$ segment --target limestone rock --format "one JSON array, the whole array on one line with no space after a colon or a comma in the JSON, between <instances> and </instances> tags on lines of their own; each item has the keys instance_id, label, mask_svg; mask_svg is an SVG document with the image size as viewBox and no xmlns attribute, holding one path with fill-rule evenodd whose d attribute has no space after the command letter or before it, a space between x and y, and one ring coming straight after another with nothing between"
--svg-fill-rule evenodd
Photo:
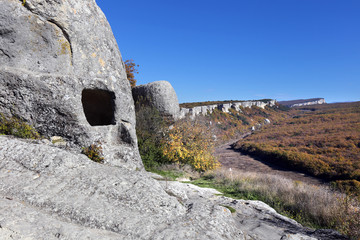
<instances>
[{"instance_id":1,"label":"limestone rock","mask_svg":"<svg viewBox=\"0 0 360 240\"><path fill-rule=\"evenodd\" d=\"M311 105L321 104L325 104L326 103L324 98L314 98L310 99L301 99L295 100L283 101L279 101L279 103L285 106L292 107L306 106Z\"/></svg>"},{"instance_id":2,"label":"limestone rock","mask_svg":"<svg viewBox=\"0 0 360 240\"><path fill-rule=\"evenodd\" d=\"M197 219L196 216L201 215L203 219L208 219L212 211L213 220L209 220L208 226L223 229L220 233L223 237L217 235L214 239L226 239L232 235L227 234L232 231L233 227L238 230L238 235L236 239L249 239L264 240L275 239L308 240L325 239L323 240L347 239L335 231L327 230L314 230L303 227L295 221L279 214L272 208L260 201L236 200L221 196L220 192L213 189L201 188L190 184L175 182L167 182L162 181L161 184L166 191L172 195L177 197L188 209L188 218ZM224 226L220 220L223 215L228 216L231 220L227 220L231 226ZM231 213L227 207L231 207L235 209L236 213ZM198 224L197 221L193 221L193 224Z\"/></svg>"},{"instance_id":3,"label":"limestone rock","mask_svg":"<svg viewBox=\"0 0 360 240\"><path fill-rule=\"evenodd\" d=\"M12 234L29 239L54 239L61 237L61 239L242 239L241 231L237 229L231 216L219 206L210 205L202 206L203 202L198 202L191 205L185 205L181 202L187 193L181 189L171 191L177 194L168 195L160 184L143 171L132 171L126 168L106 165L95 163L83 155L74 154L58 148L37 143L33 143L0 135L0 234Z\"/></svg>"},{"instance_id":4,"label":"limestone rock","mask_svg":"<svg viewBox=\"0 0 360 240\"><path fill-rule=\"evenodd\" d=\"M150 83L144 85L140 85L133 88L132 91L133 97L135 101L144 101L144 103L154 107L159 111L162 115L170 117L174 119L178 119L180 115L180 110L178 100L176 93L174 89L170 83L166 81L158 81Z\"/></svg>"},{"instance_id":5,"label":"limestone rock","mask_svg":"<svg viewBox=\"0 0 360 240\"><path fill-rule=\"evenodd\" d=\"M137 149L137 142L135 132L135 115L131 89L125 73L123 61L110 27L104 15L93 0L81 1L74 0L58 1L27 0L23 7L22 1L12 0L0 0L1 9L0 18L0 112L8 116L17 116L34 126L37 131L45 137L58 136L62 137L74 151L80 152L80 149L98 141L102 143L106 162L115 165L125 165L133 169L143 167Z\"/></svg>"},{"instance_id":6,"label":"limestone rock","mask_svg":"<svg viewBox=\"0 0 360 240\"><path fill-rule=\"evenodd\" d=\"M186 213L186 208L179 203L176 198L165 193L160 185L143 171L132 171L126 168L95 163L82 154L74 154L58 148L39 144L29 143L24 140L14 139L0 135L0 225L4 228L15 232L20 235L33 237L29 239L54 239L57 233L65 239L87 239L87 235L93 239L109 239L100 236L104 234L111 239L148 239L157 231L161 232L167 225Z\"/></svg>"},{"instance_id":7,"label":"limestone rock","mask_svg":"<svg viewBox=\"0 0 360 240\"><path fill-rule=\"evenodd\" d=\"M61 137L59 136L54 136L50 138L52 144L54 144L56 146L62 147L66 147L67 145L66 141Z\"/></svg>"},{"instance_id":8,"label":"limestone rock","mask_svg":"<svg viewBox=\"0 0 360 240\"><path fill-rule=\"evenodd\" d=\"M232 104L230 103L226 104L223 104L219 105L219 109L223 112L228 113L230 108L231 108Z\"/></svg>"},{"instance_id":9,"label":"limestone rock","mask_svg":"<svg viewBox=\"0 0 360 240\"><path fill-rule=\"evenodd\" d=\"M183 119L184 118L188 115L190 110L187 108L180 108L179 117L179 119Z\"/></svg>"},{"instance_id":10,"label":"limestone rock","mask_svg":"<svg viewBox=\"0 0 360 240\"><path fill-rule=\"evenodd\" d=\"M131 170L122 166L116 167L93 162L84 155L72 153L56 147L43 144L40 140L36 141L14 139L8 136L0 136L0 233L1 239L111 239L224 239L258 239L302 239L306 240L321 239L346 239L334 231L320 230L316 231L304 228L293 220L277 214L275 210L260 201L235 200L221 196L218 191L199 187L189 184L163 180L154 174L149 174L143 171ZM237 209L235 213L231 213L227 206Z\"/></svg>"},{"instance_id":11,"label":"limestone rock","mask_svg":"<svg viewBox=\"0 0 360 240\"><path fill-rule=\"evenodd\" d=\"M210 114L216 109L226 113L229 113L230 108L233 108L235 111L242 112L241 107L250 107L254 106L262 108L265 108L265 106L269 106L271 107L275 106L276 102L276 100L270 100L266 102L260 101L249 101L237 102L221 104L213 105L198 106L191 108L181 108L180 111L179 117L180 119L184 118L188 116L192 119L193 119L197 116Z\"/></svg>"}]
</instances>

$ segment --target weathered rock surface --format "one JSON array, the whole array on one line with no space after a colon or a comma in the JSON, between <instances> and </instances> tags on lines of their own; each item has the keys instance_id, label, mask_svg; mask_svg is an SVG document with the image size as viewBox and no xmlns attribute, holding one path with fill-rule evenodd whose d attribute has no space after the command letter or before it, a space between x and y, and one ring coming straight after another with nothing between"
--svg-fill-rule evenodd
<instances>
[{"instance_id":1,"label":"weathered rock surface","mask_svg":"<svg viewBox=\"0 0 360 240\"><path fill-rule=\"evenodd\" d=\"M138 152L135 131L135 119L133 99L119 50L106 18L93 0L55 0L51 1L27 0L25 5L16 0L0 0L0 113L21 118L34 126L46 139L33 141L16 139L8 136L0 136L0 239L196 239L262 239L266 236L285 239L311 239L312 233L304 232L298 224L275 213L272 209L261 203L238 201L214 195L215 190L205 190L185 184L154 180L144 171ZM106 164L95 163L79 153L81 148L98 141L102 143ZM169 98L173 105L166 107L175 118L178 113L177 97L167 88ZM237 210L236 216L219 204L233 205ZM154 87L156 94L162 93L161 87Z\"/></svg>"},{"instance_id":2,"label":"weathered rock surface","mask_svg":"<svg viewBox=\"0 0 360 240\"><path fill-rule=\"evenodd\" d=\"M142 85L137 86L132 89L133 97L135 101L141 101L151 106L156 108L162 115L171 117L175 120L179 118L180 111L178 99L176 93L174 89L170 83L166 81L157 81Z\"/></svg>"},{"instance_id":3,"label":"weathered rock surface","mask_svg":"<svg viewBox=\"0 0 360 240\"><path fill-rule=\"evenodd\" d=\"M72 0L62 1L27 0L24 7L22 1L12 0L0 0L1 9L0 18L0 112L8 116L17 116L31 124L45 137L59 136L64 138L69 147L79 152L81 148L98 141L102 142L105 158L108 164L119 165L126 165L130 168L143 168L137 150L137 142L135 132L135 118L133 101L130 86L127 79L120 53L110 27L104 15L93 0L81 1Z\"/></svg>"},{"instance_id":4,"label":"weathered rock surface","mask_svg":"<svg viewBox=\"0 0 360 240\"><path fill-rule=\"evenodd\" d=\"M45 145L38 141L21 140L6 136L0 136L0 233L1 239L92 239L268 239L343 239L333 231L315 231L304 228L296 222L278 214L263 202L236 200L220 196L216 190L200 188L190 184L153 180L154 175L141 171L95 163L83 155L73 153L51 146ZM231 213L226 206L236 208L236 213Z\"/></svg>"},{"instance_id":5,"label":"weathered rock surface","mask_svg":"<svg viewBox=\"0 0 360 240\"><path fill-rule=\"evenodd\" d=\"M236 102L223 104L211 105L199 106L191 108L180 108L180 111L179 118L186 118L184 117L189 116L193 120L196 116L210 114L215 110L213 109L217 109L223 112L228 113L231 108L236 110L235 111L241 112L241 108L239 107L250 107L254 106L262 108L265 108L265 106L269 106L271 107L275 105L276 104L276 100L271 100L267 102L259 101L250 101Z\"/></svg>"},{"instance_id":6,"label":"weathered rock surface","mask_svg":"<svg viewBox=\"0 0 360 240\"><path fill-rule=\"evenodd\" d=\"M311 99L301 99L295 100L283 101L279 101L280 104L290 107L295 107L304 106L320 104L324 104L326 103L324 98L313 98Z\"/></svg>"},{"instance_id":7,"label":"weathered rock surface","mask_svg":"<svg viewBox=\"0 0 360 240\"><path fill-rule=\"evenodd\" d=\"M118 237L138 238L145 239L154 234L156 228L159 231L179 216L186 213L186 209L173 197L168 196L157 182L148 178L146 172L140 171L134 171L121 167L114 167L93 162L84 155L73 154L58 148L0 136L0 200L0 225L5 228L24 236L30 236L34 239L52 239L59 234L65 239L85 239L87 235L94 239L102 234L102 230L106 230L110 236ZM93 229L94 234L80 235L87 229Z\"/></svg>"},{"instance_id":8,"label":"weathered rock surface","mask_svg":"<svg viewBox=\"0 0 360 240\"><path fill-rule=\"evenodd\" d=\"M273 209L266 204L260 201L236 200L222 196L219 192L213 189L201 188L191 184L181 183L175 181L171 182L166 182L162 181L161 184L167 192L181 200L186 207L192 212L197 213L202 213L205 218L215 209L220 207L225 214L232 218L234 226L239 230L240 239L273 240L311 240L316 239L333 240L348 239L332 230L314 230L303 227L295 221L279 214ZM234 208L237 212L231 213L228 207Z\"/></svg>"}]
</instances>

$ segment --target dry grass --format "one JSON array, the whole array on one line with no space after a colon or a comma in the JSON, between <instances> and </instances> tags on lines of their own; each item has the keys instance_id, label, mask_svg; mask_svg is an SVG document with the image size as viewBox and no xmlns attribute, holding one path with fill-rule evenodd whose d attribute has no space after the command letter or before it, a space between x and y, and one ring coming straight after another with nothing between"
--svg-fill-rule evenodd
<instances>
[{"instance_id":1,"label":"dry grass","mask_svg":"<svg viewBox=\"0 0 360 240\"><path fill-rule=\"evenodd\" d=\"M353 198L347 195L333 190L328 187L311 185L298 181L289 180L278 176L239 171L231 171L222 169L208 174L204 179L212 179L212 183L222 185L223 192L237 197L261 200L267 203L281 213L291 217L303 224L313 227L320 228L328 228L335 229L344 234L349 236L353 239L360 239L360 204L359 199Z\"/></svg>"}]
</instances>

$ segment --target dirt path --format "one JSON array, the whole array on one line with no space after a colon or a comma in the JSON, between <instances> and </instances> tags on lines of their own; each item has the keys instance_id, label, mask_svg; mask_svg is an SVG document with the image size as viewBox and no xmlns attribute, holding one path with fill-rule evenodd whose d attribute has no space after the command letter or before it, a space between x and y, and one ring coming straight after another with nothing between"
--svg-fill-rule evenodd
<instances>
[{"instance_id":1,"label":"dirt path","mask_svg":"<svg viewBox=\"0 0 360 240\"><path fill-rule=\"evenodd\" d=\"M286 178L290 179L304 182L310 184L317 185L321 185L325 183L321 180L301 173L287 170L278 166L262 161L258 158L254 158L231 149L231 143L224 144L216 148L216 155L223 168L229 168L243 170L243 171L260 173L277 175Z\"/></svg>"}]
</instances>

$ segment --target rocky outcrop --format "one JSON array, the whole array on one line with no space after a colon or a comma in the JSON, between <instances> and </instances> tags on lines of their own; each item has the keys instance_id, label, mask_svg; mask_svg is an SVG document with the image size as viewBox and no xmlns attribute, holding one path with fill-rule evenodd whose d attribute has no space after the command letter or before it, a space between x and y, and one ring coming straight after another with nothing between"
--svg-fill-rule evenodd
<instances>
[{"instance_id":1,"label":"rocky outcrop","mask_svg":"<svg viewBox=\"0 0 360 240\"><path fill-rule=\"evenodd\" d=\"M293 107L306 106L311 105L324 104L326 103L324 98L313 98L311 99L301 99L297 100L283 101L279 101L279 104L289 107Z\"/></svg>"},{"instance_id":2,"label":"rocky outcrop","mask_svg":"<svg viewBox=\"0 0 360 240\"><path fill-rule=\"evenodd\" d=\"M180 110L178 100L176 93L174 89L170 83L166 81L157 81L153 82L143 85L137 86L132 89L133 97L135 101L139 101L154 107L164 116L170 117L175 120L179 118Z\"/></svg>"},{"instance_id":3,"label":"rocky outcrop","mask_svg":"<svg viewBox=\"0 0 360 240\"><path fill-rule=\"evenodd\" d=\"M280 239L317 239L316 231L304 228L294 221L280 215L264 203L256 201L235 200L221 196L217 191L177 182L156 181L143 171L133 171L121 166L117 167L96 163L90 160L86 156L73 153L51 146L44 145L39 141L20 140L5 136L0 136L0 233L1 239L134 239ZM339 235L329 232L324 239L342 239L329 237ZM237 212L231 213L227 206L233 207Z\"/></svg>"},{"instance_id":4,"label":"rocky outcrop","mask_svg":"<svg viewBox=\"0 0 360 240\"><path fill-rule=\"evenodd\" d=\"M135 121L134 106L129 83L127 79L120 53L110 27L104 15L93 0L81 1L72 0L60 1L27 0L24 6L21 1L9 0L0 0L1 7L0 20L0 112L8 116L17 116L34 126L39 133L45 137L60 136L66 140L68 147L78 152L84 147L96 142L102 143L106 163L114 165L126 165L130 168L142 168L142 163L137 151L137 142L135 132Z\"/></svg>"},{"instance_id":5,"label":"rocky outcrop","mask_svg":"<svg viewBox=\"0 0 360 240\"><path fill-rule=\"evenodd\" d=\"M0 135L0 239L204 239L269 239L268 236L284 239L312 239L313 233L307 232L297 223L279 215L265 204L248 201L236 201L216 195L214 190L204 190L190 185L153 180L144 170L138 152L135 131L135 119L133 99L119 51L109 25L94 0L78 1L0 0L0 112L9 117L19 117L34 126L46 139L38 140L22 140ZM81 147L101 141L106 164L95 163L80 153ZM238 213L232 214L224 205L234 206Z\"/></svg>"},{"instance_id":6,"label":"rocky outcrop","mask_svg":"<svg viewBox=\"0 0 360 240\"><path fill-rule=\"evenodd\" d=\"M179 118L183 118L187 116L188 116L193 119L197 116L202 115L210 114L215 110L213 109L217 109L223 112L228 113L231 108L232 108L236 111L241 112L241 107L250 107L254 106L262 108L265 108L265 106L269 106L271 107L275 106L276 102L276 100L271 100L267 102L259 101L250 101L236 102L220 104L200 106L191 108L181 108L180 111Z\"/></svg>"}]
</instances>

